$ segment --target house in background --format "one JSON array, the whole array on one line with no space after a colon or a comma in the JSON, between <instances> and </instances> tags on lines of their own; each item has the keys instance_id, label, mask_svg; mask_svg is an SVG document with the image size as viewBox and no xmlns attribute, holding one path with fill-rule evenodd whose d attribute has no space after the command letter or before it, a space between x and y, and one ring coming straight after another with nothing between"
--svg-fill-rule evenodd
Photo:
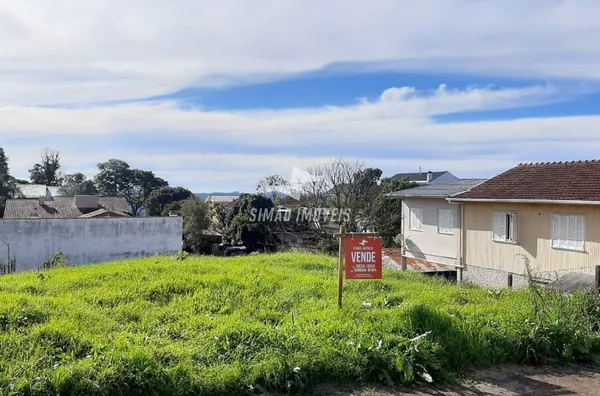
<instances>
[{"instance_id":1,"label":"house in background","mask_svg":"<svg viewBox=\"0 0 600 396\"><path fill-rule=\"evenodd\" d=\"M526 257L538 278L552 279L559 275L573 271L594 273L594 267L600 263L600 161L537 163L521 164L464 192L449 198L449 202L463 204L464 262L463 279L488 286L506 286L509 273L523 276L526 270L525 263ZM515 286L525 283L526 277L514 275Z\"/></svg>"},{"instance_id":2,"label":"house in background","mask_svg":"<svg viewBox=\"0 0 600 396\"><path fill-rule=\"evenodd\" d=\"M18 184L15 186L15 190L12 195L12 199L36 199L42 196L46 196L49 194L54 197L59 197L64 195L60 189L60 187L53 186L49 186L37 184Z\"/></svg>"},{"instance_id":3,"label":"house in background","mask_svg":"<svg viewBox=\"0 0 600 396\"><path fill-rule=\"evenodd\" d=\"M214 206L218 206L227 205L232 203L241 197L239 196L234 195L230 196L220 196L216 195L214 196L210 195L206 198L205 202L212 204Z\"/></svg>"},{"instance_id":4,"label":"house in background","mask_svg":"<svg viewBox=\"0 0 600 396\"><path fill-rule=\"evenodd\" d=\"M437 184L445 183L460 180L455 176L447 171L439 171L433 172L429 171L427 172L405 173L399 173L391 177L393 179L408 180L416 183L420 185Z\"/></svg>"},{"instance_id":5,"label":"house in background","mask_svg":"<svg viewBox=\"0 0 600 396\"><path fill-rule=\"evenodd\" d=\"M452 204L446 201L448 197L467 190L483 182L483 179L462 179L440 184L431 184L390 193L388 197L402 199L402 231L404 242L402 256L408 266L413 267L429 268L438 271L456 271L461 264L460 256L461 236L461 205Z\"/></svg>"},{"instance_id":6,"label":"house in background","mask_svg":"<svg viewBox=\"0 0 600 396\"><path fill-rule=\"evenodd\" d=\"M30 198L10 199L6 201L4 219L59 218L89 218L112 217L130 217L130 206L123 197L100 197L96 195L79 195L72 197L54 197L48 189L46 195L35 198Z\"/></svg>"}]
</instances>

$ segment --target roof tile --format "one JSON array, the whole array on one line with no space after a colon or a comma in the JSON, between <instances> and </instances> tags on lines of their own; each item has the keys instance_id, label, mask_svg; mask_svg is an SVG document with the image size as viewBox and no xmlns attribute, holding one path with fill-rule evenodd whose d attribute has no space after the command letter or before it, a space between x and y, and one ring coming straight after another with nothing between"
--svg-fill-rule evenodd
<instances>
[{"instance_id":1,"label":"roof tile","mask_svg":"<svg viewBox=\"0 0 600 396\"><path fill-rule=\"evenodd\" d=\"M600 160L586 160L585 161L549 162L520 164L513 168L492 178L468 191L453 197L460 199L488 199L553 200L576 201L600 201Z\"/></svg>"},{"instance_id":2,"label":"roof tile","mask_svg":"<svg viewBox=\"0 0 600 396\"><path fill-rule=\"evenodd\" d=\"M99 197L99 202L100 208L82 209L78 208L75 204L75 197L54 197L53 201L46 201L41 206L38 199L10 199L6 201L4 219L41 218L77 218L84 214L96 211L102 208L110 212L125 213L129 212L129 206L125 198L119 197Z\"/></svg>"}]
</instances>

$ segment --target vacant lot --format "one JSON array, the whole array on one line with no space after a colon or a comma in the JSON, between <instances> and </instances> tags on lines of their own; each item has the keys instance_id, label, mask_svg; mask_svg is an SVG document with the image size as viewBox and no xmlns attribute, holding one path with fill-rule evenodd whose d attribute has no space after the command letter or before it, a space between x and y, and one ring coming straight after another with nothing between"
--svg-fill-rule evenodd
<instances>
[{"instance_id":1,"label":"vacant lot","mask_svg":"<svg viewBox=\"0 0 600 396\"><path fill-rule=\"evenodd\" d=\"M0 277L0 393L108 395L131 394L189 394L232 395L265 390L292 391L309 390L315 385L332 382L378 383L391 384L445 380L468 369L500 363L516 363L537 358L577 361L590 358L598 349L597 329L598 305L594 298L584 295L567 298L548 294L542 316L534 315L535 299L527 292L489 292L481 288L451 285L415 274L384 272L384 281L357 281L346 284L343 311L336 307L336 261L328 257L303 254L280 254L235 258L154 258L75 268L65 268Z\"/></svg>"}]
</instances>

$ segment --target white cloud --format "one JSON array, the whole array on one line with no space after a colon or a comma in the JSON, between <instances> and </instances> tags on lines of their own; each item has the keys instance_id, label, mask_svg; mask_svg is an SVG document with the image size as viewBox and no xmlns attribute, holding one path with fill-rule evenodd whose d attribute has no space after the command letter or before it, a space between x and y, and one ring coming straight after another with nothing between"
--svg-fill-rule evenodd
<instances>
[{"instance_id":1,"label":"white cloud","mask_svg":"<svg viewBox=\"0 0 600 396\"><path fill-rule=\"evenodd\" d=\"M589 158L595 156L600 146L600 116L586 116L445 124L435 123L434 115L461 111L499 109L555 100L557 91L550 86L515 89L473 89L457 91L443 87L430 92L418 92L411 88L391 88L383 92L379 100L348 106L305 109L263 110L231 112L225 111L182 110L171 104L143 104L67 109L11 106L0 108L0 138L9 158L14 176L26 177L28 168L36 161L42 148L48 145L61 151L66 172L80 171L92 176L97 163L112 158L126 159L132 166L151 170L174 185L181 185L197 191L216 190L249 190L259 178L272 173L287 175L293 166L301 168L325 162L338 155L361 159L369 166L381 167L387 175L404 171L447 169L461 177L490 176L522 161Z\"/></svg>"},{"instance_id":2,"label":"white cloud","mask_svg":"<svg viewBox=\"0 0 600 396\"><path fill-rule=\"evenodd\" d=\"M20 0L0 4L0 104L69 103L136 98L161 94L193 85L219 84L253 76L283 75L316 69L337 62L378 62L379 66L419 70L430 69L572 78L599 81L600 75L600 27L596 19L600 12L600 1L519 0L491 1L452 0L423 0L416 2L389 0L327 0L259 0L251 2L240 0L167 2L155 0L92 0L81 2L66 0Z\"/></svg>"}]
</instances>

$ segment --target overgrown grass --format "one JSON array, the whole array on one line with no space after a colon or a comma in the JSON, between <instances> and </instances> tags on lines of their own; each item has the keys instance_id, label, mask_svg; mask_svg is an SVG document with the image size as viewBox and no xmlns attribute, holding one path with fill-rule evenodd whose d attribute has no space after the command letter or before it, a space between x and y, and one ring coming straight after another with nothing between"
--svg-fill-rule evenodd
<instances>
[{"instance_id":1,"label":"overgrown grass","mask_svg":"<svg viewBox=\"0 0 600 396\"><path fill-rule=\"evenodd\" d=\"M531 356L571 360L587 360L598 350L597 299L584 295L567 298L547 296L548 316L533 315L530 293L523 291L490 292L482 288L454 285L415 274L385 271L383 280L346 282L343 311L336 306L336 260L325 256L286 253L233 258L151 258L75 268L62 268L0 277L0 393L36 395L47 394L112 395L150 394L179 395L239 395L263 389L295 392L319 383L343 381L409 383L415 380L441 380L467 369L500 363L518 363Z\"/></svg>"}]
</instances>

